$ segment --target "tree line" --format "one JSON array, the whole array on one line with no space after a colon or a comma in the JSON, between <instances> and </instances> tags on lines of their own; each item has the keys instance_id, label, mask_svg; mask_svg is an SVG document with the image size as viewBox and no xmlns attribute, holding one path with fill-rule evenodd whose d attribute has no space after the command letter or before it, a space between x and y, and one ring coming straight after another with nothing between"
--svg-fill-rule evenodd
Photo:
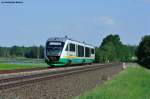
<instances>
[{"instance_id":1,"label":"tree line","mask_svg":"<svg viewBox=\"0 0 150 99\"><path fill-rule=\"evenodd\" d=\"M96 49L96 62L105 62L122 61L129 61L133 60L136 56L135 51L136 53L137 46L126 45L121 42L120 39L119 35L111 35L113 34L106 36L103 40L99 47L94 48ZM29 47L19 46L14 45L16 46L8 47L0 47L0 57L18 57L35 58L44 58L44 46L40 45L41 46L33 46Z\"/></svg>"},{"instance_id":2,"label":"tree line","mask_svg":"<svg viewBox=\"0 0 150 99\"><path fill-rule=\"evenodd\" d=\"M148 68L150 68L150 35L148 35L144 36L138 46L136 46L126 45L121 42L120 39L119 35L112 35L112 34L105 37L102 42L99 46L99 47L94 48L96 49L96 62L106 62L123 61L132 61L136 59L137 57L138 62L144 66ZM44 46L40 45L41 46L30 46L32 47L16 46L17 45L10 47L0 47L0 57L18 57L35 58L44 58Z\"/></svg>"},{"instance_id":3,"label":"tree line","mask_svg":"<svg viewBox=\"0 0 150 99\"><path fill-rule=\"evenodd\" d=\"M113 34L109 35L103 39L103 40L99 47L96 48L96 62L107 62L122 61L130 61L134 60L136 55L135 56L135 52L137 48L137 46L126 45L121 42L120 39L119 35L111 35Z\"/></svg>"},{"instance_id":4,"label":"tree line","mask_svg":"<svg viewBox=\"0 0 150 99\"><path fill-rule=\"evenodd\" d=\"M29 47L19 46L14 45L16 46L8 47L0 47L0 57L19 57L34 58L44 58L44 46L40 45L41 46L33 46Z\"/></svg>"},{"instance_id":5,"label":"tree line","mask_svg":"<svg viewBox=\"0 0 150 99\"><path fill-rule=\"evenodd\" d=\"M142 66L149 68L150 68L150 35L146 35L143 37L142 38L141 42L140 42L138 47L136 53L138 60L139 63L143 65Z\"/></svg>"}]
</instances>

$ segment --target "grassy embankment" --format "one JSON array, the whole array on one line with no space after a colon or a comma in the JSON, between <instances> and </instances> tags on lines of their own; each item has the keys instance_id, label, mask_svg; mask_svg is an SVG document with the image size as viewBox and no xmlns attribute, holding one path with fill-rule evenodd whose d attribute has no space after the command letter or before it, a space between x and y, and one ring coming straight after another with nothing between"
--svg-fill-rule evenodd
<instances>
[{"instance_id":1,"label":"grassy embankment","mask_svg":"<svg viewBox=\"0 0 150 99\"><path fill-rule=\"evenodd\" d=\"M43 62L45 61L40 59L39 60L37 59L33 59L19 58L14 58L16 59L12 58L0 58L0 70L7 70L22 69L36 68L39 67L47 67L47 64Z\"/></svg>"},{"instance_id":2,"label":"grassy embankment","mask_svg":"<svg viewBox=\"0 0 150 99\"><path fill-rule=\"evenodd\" d=\"M144 68L137 65L135 66L131 66L121 72L110 80L105 82L105 83L101 85L97 85L97 87L90 91L86 92L75 98L76 99L150 99L150 70Z\"/></svg>"}]
</instances>

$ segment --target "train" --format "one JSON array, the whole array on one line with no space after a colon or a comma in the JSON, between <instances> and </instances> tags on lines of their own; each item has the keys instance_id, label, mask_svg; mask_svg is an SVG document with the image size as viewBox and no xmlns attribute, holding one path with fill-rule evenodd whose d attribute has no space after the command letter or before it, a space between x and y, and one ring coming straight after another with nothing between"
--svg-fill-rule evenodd
<instances>
[{"instance_id":1,"label":"train","mask_svg":"<svg viewBox=\"0 0 150 99\"><path fill-rule=\"evenodd\" d=\"M91 45L87 44L84 42L80 42L76 40L74 40L66 36L64 37L54 37L48 38L47 42L46 40L44 55L45 59L45 61L48 65L52 67L67 66L79 64L92 64L95 60L95 47Z\"/></svg>"}]
</instances>

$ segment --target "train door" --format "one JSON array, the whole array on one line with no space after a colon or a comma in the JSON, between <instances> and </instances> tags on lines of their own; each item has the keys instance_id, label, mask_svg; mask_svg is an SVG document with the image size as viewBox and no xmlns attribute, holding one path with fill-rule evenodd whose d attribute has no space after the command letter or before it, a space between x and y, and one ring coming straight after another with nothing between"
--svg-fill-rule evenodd
<instances>
[{"instance_id":1,"label":"train door","mask_svg":"<svg viewBox=\"0 0 150 99\"><path fill-rule=\"evenodd\" d=\"M76 56L77 58L79 53L78 52L78 45L76 43Z\"/></svg>"},{"instance_id":2,"label":"train door","mask_svg":"<svg viewBox=\"0 0 150 99\"><path fill-rule=\"evenodd\" d=\"M68 43L65 49L65 56L68 56L69 54L69 45Z\"/></svg>"}]
</instances>

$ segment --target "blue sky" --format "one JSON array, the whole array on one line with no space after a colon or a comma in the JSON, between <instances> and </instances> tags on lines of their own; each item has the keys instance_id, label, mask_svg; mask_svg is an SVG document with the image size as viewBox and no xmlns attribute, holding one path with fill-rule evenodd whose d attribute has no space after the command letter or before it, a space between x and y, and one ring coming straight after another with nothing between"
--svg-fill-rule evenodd
<instances>
[{"instance_id":1,"label":"blue sky","mask_svg":"<svg viewBox=\"0 0 150 99\"><path fill-rule=\"evenodd\" d=\"M61 37L67 35L70 37L80 41L84 41L95 46L99 46L103 38L109 34L119 34L122 42L125 44L136 45L140 42L142 36L150 34L150 0L21 0L25 3L21 4L0 4L0 46L24 45L25 46L40 45L40 44L44 45L47 38L57 36ZM0 0L1 1L7 1L5 0Z\"/></svg>"}]
</instances>

